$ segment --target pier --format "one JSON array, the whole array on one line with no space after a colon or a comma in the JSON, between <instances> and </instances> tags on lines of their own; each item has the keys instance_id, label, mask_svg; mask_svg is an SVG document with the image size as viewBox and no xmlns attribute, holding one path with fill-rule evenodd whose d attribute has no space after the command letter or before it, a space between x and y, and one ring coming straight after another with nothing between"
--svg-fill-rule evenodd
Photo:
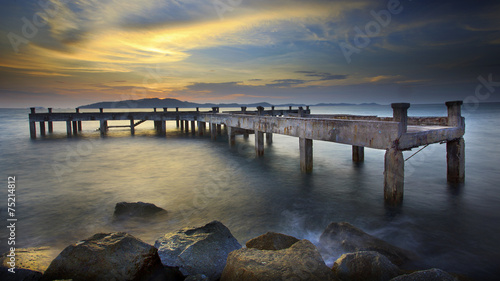
<instances>
[{"instance_id":1,"label":"pier","mask_svg":"<svg viewBox=\"0 0 500 281\"><path fill-rule=\"evenodd\" d=\"M39 123L40 136L46 135L46 122L49 134L53 132L53 122L66 122L66 132L68 136L78 134L82 129L82 121L100 121L100 134L105 135L109 129L115 127L128 127L133 135L137 126L147 121L153 121L157 133L166 133L166 121L175 121L178 129L202 136L207 133L207 122L211 139L215 140L222 131L222 125L226 128L229 146L235 146L235 135L243 135L247 137L252 133L255 138L255 152L258 157L264 156L264 145L272 143L274 134L281 134L298 138L300 154L300 168L303 173L310 173L313 169L313 141L326 141L352 145L352 160L356 162L364 162L364 147L385 150L384 169L384 199L387 204L398 205L402 203L404 190L404 164L403 151L436 143L446 143L447 159L447 180L452 183L462 183L465 178L465 163L464 146L465 120L461 115L462 101L445 102L449 116L433 117L409 117L407 113L410 103L392 103L393 117L385 117L339 114L312 114L309 107L294 109L259 108L251 111L244 107L237 111L220 112L218 106L209 111L179 111L179 107L172 110L165 108L144 112L105 112L102 108L97 112L81 112L77 109L69 113L55 113L50 109L44 113L37 113L33 107L29 115L30 135L33 139L37 137L36 123ZM112 126L110 120L129 120L129 125Z\"/></svg>"}]
</instances>

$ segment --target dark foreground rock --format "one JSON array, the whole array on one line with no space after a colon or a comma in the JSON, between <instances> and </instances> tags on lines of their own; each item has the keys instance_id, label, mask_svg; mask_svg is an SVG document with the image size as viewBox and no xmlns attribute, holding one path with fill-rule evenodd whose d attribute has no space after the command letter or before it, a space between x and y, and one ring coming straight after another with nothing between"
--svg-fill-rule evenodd
<instances>
[{"instance_id":1,"label":"dark foreground rock","mask_svg":"<svg viewBox=\"0 0 500 281\"><path fill-rule=\"evenodd\" d=\"M410 252L392 245L382 240L370 235L348 223L344 222L339 223L331 223L325 230L320 237L320 245L325 249L331 253L335 253L339 254L356 252L361 251L375 251L387 257L393 263L397 265L401 265L409 260L415 255Z\"/></svg>"},{"instance_id":2,"label":"dark foreground rock","mask_svg":"<svg viewBox=\"0 0 500 281\"><path fill-rule=\"evenodd\" d=\"M261 250L279 250L286 249L290 247L294 244L300 240L296 238L284 234L272 232L268 232L264 234L250 240L246 244L246 248L253 248Z\"/></svg>"},{"instance_id":3,"label":"dark foreground rock","mask_svg":"<svg viewBox=\"0 0 500 281\"><path fill-rule=\"evenodd\" d=\"M159 215L163 215L167 214L167 211L155 205L150 203L138 202L133 203L125 202L120 202L116 204L114 212L114 219L120 220L123 219L135 217L142 218L150 218Z\"/></svg>"},{"instance_id":4,"label":"dark foreground rock","mask_svg":"<svg viewBox=\"0 0 500 281\"><path fill-rule=\"evenodd\" d=\"M0 266L0 280L5 281L36 281L41 280L42 276L41 272L25 269L15 269L15 273L13 273L9 272L7 267Z\"/></svg>"},{"instance_id":5,"label":"dark foreground rock","mask_svg":"<svg viewBox=\"0 0 500 281\"><path fill-rule=\"evenodd\" d=\"M261 250L253 248L245 248L231 252L228 257L226 266L221 277L221 281L240 280L246 281L255 280L335 280L332 270L326 266L318 250L312 243L307 240L301 240L293 244L290 248L279 250Z\"/></svg>"},{"instance_id":6,"label":"dark foreground rock","mask_svg":"<svg viewBox=\"0 0 500 281\"><path fill-rule=\"evenodd\" d=\"M390 280L391 281L459 281L455 277L442 270L434 268L427 270L419 271L409 274L401 275Z\"/></svg>"},{"instance_id":7,"label":"dark foreground rock","mask_svg":"<svg viewBox=\"0 0 500 281\"><path fill-rule=\"evenodd\" d=\"M395 265L386 257L374 251L361 251L359 252L344 254L335 262L332 269L335 274L340 280L359 281L385 281L402 274L399 268Z\"/></svg>"},{"instance_id":8,"label":"dark foreground rock","mask_svg":"<svg viewBox=\"0 0 500 281\"><path fill-rule=\"evenodd\" d=\"M155 246L158 250L159 255L163 264L170 267L178 267L181 272L186 276L201 274L205 275L211 280L215 280L219 279L226 264L227 257L230 252L241 248L241 246L231 233L228 228L218 221L213 221L202 227L190 228L184 228L179 231L166 234L155 242Z\"/></svg>"},{"instance_id":9,"label":"dark foreground rock","mask_svg":"<svg viewBox=\"0 0 500 281\"><path fill-rule=\"evenodd\" d=\"M129 234L121 232L119 233L102 233L96 234L88 239L80 241L65 248L52 262L43 276L43 280L72 279L75 281L82 280L163 280L165 273L156 249L152 246L143 242Z\"/></svg>"}]
</instances>

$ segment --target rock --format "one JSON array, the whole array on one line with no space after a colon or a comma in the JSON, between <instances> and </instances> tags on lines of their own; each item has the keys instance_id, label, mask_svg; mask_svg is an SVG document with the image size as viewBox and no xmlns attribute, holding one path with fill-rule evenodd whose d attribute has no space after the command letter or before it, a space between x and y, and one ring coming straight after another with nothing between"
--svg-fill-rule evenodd
<instances>
[{"instance_id":1,"label":"rock","mask_svg":"<svg viewBox=\"0 0 500 281\"><path fill-rule=\"evenodd\" d=\"M455 277L444 271L436 268L426 270L414 272L415 273L401 275L390 280L391 281L459 281Z\"/></svg>"},{"instance_id":2,"label":"rock","mask_svg":"<svg viewBox=\"0 0 500 281\"><path fill-rule=\"evenodd\" d=\"M154 216L167 214L167 211L153 204L149 203L140 202L132 203L124 202L120 202L116 204L114 212L114 219L124 219L132 217L146 218L150 218Z\"/></svg>"},{"instance_id":3,"label":"rock","mask_svg":"<svg viewBox=\"0 0 500 281\"><path fill-rule=\"evenodd\" d=\"M337 254L348 253L360 251L375 251L387 257L393 263L397 265L401 265L409 260L415 255L410 252L392 245L382 240L372 236L346 222L342 222L340 223L331 223L325 230L320 237L320 244L324 249Z\"/></svg>"},{"instance_id":4,"label":"rock","mask_svg":"<svg viewBox=\"0 0 500 281\"><path fill-rule=\"evenodd\" d=\"M120 232L118 233L102 233L96 234L89 238L78 242L65 248L52 262L43 276L43 280L65 279L82 280L151 280L156 277L161 278L164 274L163 266L157 252L157 249L126 233Z\"/></svg>"},{"instance_id":5,"label":"rock","mask_svg":"<svg viewBox=\"0 0 500 281\"><path fill-rule=\"evenodd\" d=\"M287 249L295 243L299 241L297 238L283 234L272 232L268 232L255 238L248 240L245 247L250 248L255 248L261 250L278 250Z\"/></svg>"},{"instance_id":6,"label":"rock","mask_svg":"<svg viewBox=\"0 0 500 281\"><path fill-rule=\"evenodd\" d=\"M58 253L50 247L35 247L31 248L15 248L15 265L16 269L24 269L42 273L44 273L47 268L50 264L54 257L56 257ZM10 267L9 262L11 258L6 256L10 253L4 253L1 258L1 266L8 268Z\"/></svg>"},{"instance_id":7,"label":"rock","mask_svg":"<svg viewBox=\"0 0 500 281\"><path fill-rule=\"evenodd\" d=\"M318 250L312 243L307 240L300 240L287 249L277 250L261 250L254 248L245 248L231 252L228 257L226 266L221 277L221 281L240 280L246 281L255 280L335 280L332 270L326 266Z\"/></svg>"},{"instance_id":8,"label":"rock","mask_svg":"<svg viewBox=\"0 0 500 281\"><path fill-rule=\"evenodd\" d=\"M383 281L388 280L402 274L399 268L395 265L386 257L374 251L361 251L359 252L344 254L335 262L332 269L335 274L340 280L361 281Z\"/></svg>"},{"instance_id":9,"label":"rock","mask_svg":"<svg viewBox=\"0 0 500 281\"><path fill-rule=\"evenodd\" d=\"M184 281L209 281L210 279L206 276L203 274L199 274L195 275L191 275L187 277Z\"/></svg>"},{"instance_id":10,"label":"rock","mask_svg":"<svg viewBox=\"0 0 500 281\"><path fill-rule=\"evenodd\" d=\"M211 280L218 280L226 264L227 257L230 252L241 248L241 246L231 233L228 228L218 221L213 221L202 227L190 228L185 228L178 231L166 234L155 242L155 247L157 247L159 255L163 264L170 267L177 267L185 276L201 274L205 275Z\"/></svg>"},{"instance_id":11,"label":"rock","mask_svg":"<svg viewBox=\"0 0 500 281\"><path fill-rule=\"evenodd\" d=\"M41 280L42 276L41 272L25 269L16 268L13 274L7 270L11 267L7 267L1 266L0 269L0 280L5 281L36 281Z\"/></svg>"}]
</instances>

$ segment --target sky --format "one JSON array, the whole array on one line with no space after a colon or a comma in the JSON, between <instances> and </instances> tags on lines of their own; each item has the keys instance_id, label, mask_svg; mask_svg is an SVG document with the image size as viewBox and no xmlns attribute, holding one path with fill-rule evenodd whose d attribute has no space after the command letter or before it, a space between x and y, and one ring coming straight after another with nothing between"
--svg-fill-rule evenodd
<instances>
[{"instance_id":1,"label":"sky","mask_svg":"<svg viewBox=\"0 0 500 281\"><path fill-rule=\"evenodd\" d=\"M241 103L268 102L272 104L297 103L377 103L388 104L393 102L440 103L450 100L464 100L468 102L500 102L500 1L462 1L388 0L378 1L310 0L306 1L288 0L62 0L0 0L0 107L75 107L96 102L151 98L171 98L200 103Z\"/></svg>"}]
</instances>

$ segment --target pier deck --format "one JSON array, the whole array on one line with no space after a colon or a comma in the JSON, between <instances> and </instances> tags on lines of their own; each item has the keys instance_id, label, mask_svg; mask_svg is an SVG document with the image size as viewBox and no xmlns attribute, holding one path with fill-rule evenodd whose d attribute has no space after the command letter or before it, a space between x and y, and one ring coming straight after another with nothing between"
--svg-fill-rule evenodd
<instances>
[{"instance_id":1,"label":"pier deck","mask_svg":"<svg viewBox=\"0 0 500 281\"><path fill-rule=\"evenodd\" d=\"M82 130L82 121L100 121L100 130L103 135L112 127L129 127L133 135L137 125L149 120L154 121L156 130L160 133L164 133L166 129L165 121L176 121L177 127L188 132L190 126L192 133L206 134L206 123L209 123L211 139L215 139L221 132L221 125L226 127L230 147L235 144L235 136L239 134L247 135L254 134L256 156L264 156L264 133L268 143L272 143L272 134L281 134L299 138L300 160L301 171L308 173L313 169L313 140L319 140L352 145L353 161L364 162L364 147L386 150L384 176L384 193L385 201L390 204L399 204L403 201L404 179L404 162L402 151L435 143L447 142L447 178L449 182L459 183L465 180L464 145L465 121L461 114L462 101L446 102L448 117L407 117L407 110L411 104L403 103L392 104L393 117L385 117L335 114L335 115L311 114L309 108L287 109L277 109L273 107L269 110L259 107L254 111L248 111L242 106L241 111L219 112L219 108L215 107L210 111L200 111L197 107L196 111L168 111L167 107L160 111L155 110L148 112L105 112L102 108L97 112L79 112L78 108L74 113L54 113L51 108L47 113L36 113L33 107L29 116L31 138L36 138L36 122L39 122L40 134L45 136L45 123L47 122L50 134L53 130L52 122L66 122L68 137ZM129 120L131 125L109 126L108 120Z\"/></svg>"}]
</instances>

